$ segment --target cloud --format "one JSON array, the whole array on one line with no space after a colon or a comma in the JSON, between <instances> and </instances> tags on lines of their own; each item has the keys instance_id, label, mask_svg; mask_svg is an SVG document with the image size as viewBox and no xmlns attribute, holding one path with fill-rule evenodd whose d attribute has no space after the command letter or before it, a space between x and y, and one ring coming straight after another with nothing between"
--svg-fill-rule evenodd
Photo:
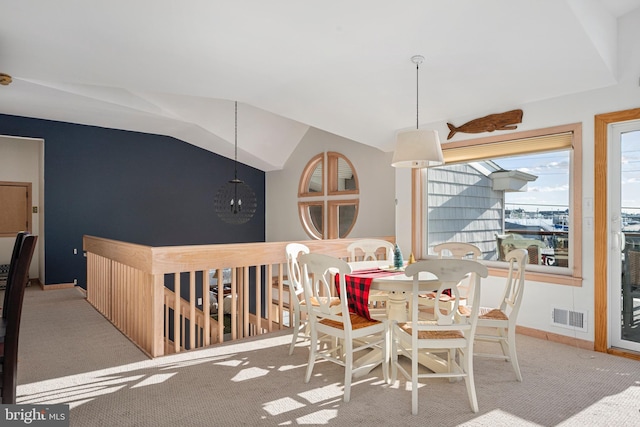
<instances>
[{"instance_id":1,"label":"cloud","mask_svg":"<svg viewBox=\"0 0 640 427\"><path fill-rule=\"evenodd\" d=\"M541 187L533 186L529 186L528 191L531 192L537 192L541 193L550 192L566 192L570 189L568 184L561 184L563 185L551 186L545 186Z\"/></svg>"},{"instance_id":2,"label":"cloud","mask_svg":"<svg viewBox=\"0 0 640 427\"><path fill-rule=\"evenodd\" d=\"M554 172L560 170L568 170L571 162L565 161L560 161L558 162L551 162L530 167L523 167L518 169L518 170L536 175L542 174L550 172Z\"/></svg>"}]
</instances>

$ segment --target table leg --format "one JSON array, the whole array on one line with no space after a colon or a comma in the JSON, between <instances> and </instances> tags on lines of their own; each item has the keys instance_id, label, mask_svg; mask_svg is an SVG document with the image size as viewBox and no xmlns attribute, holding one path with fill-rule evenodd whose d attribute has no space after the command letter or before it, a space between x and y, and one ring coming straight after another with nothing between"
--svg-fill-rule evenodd
<instances>
[{"instance_id":1,"label":"table leg","mask_svg":"<svg viewBox=\"0 0 640 427\"><path fill-rule=\"evenodd\" d=\"M354 361L354 370L359 367L364 366L371 364L371 369L364 369L357 371L354 375L355 378L359 378L367 374L376 367L378 363L385 363L384 361L380 362L381 356L381 350L377 349L372 349L371 351L355 360ZM379 362L375 364L374 362Z\"/></svg>"},{"instance_id":2,"label":"table leg","mask_svg":"<svg viewBox=\"0 0 640 427\"><path fill-rule=\"evenodd\" d=\"M400 323L406 322L407 320L406 297L405 292L399 292L393 291L389 292L387 304L388 304L388 317L390 321L395 320Z\"/></svg>"}]
</instances>

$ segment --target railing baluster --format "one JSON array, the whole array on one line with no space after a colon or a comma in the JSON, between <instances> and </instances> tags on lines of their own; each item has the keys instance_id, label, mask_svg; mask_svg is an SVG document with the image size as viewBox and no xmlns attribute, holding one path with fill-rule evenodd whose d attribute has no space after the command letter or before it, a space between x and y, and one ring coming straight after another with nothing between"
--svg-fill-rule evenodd
<instances>
[{"instance_id":1,"label":"railing baluster","mask_svg":"<svg viewBox=\"0 0 640 427\"><path fill-rule=\"evenodd\" d=\"M202 288L203 296L203 346L209 346L211 343L211 329L210 296L209 290L210 288L208 277L208 272L202 269L203 284Z\"/></svg>"},{"instance_id":2,"label":"railing baluster","mask_svg":"<svg viewBox=\"0 0 640 427\"><path fill-rule=\"evenodd\" d=\"M180 273L175 272L174 275L174 350L176 353L180 351L181 340L180 325L180 296L181 292L180 279Z\"/></svg>"},{"instance_id":3,"label":"railing baluster","mask_svg":"<svg viewBox=\"0 0 640 427\"><path fill-rule=\"evenodd\" d=\"M237 291L237 276L238 268L232 268L231 271L231 339L234 340L238 338L237 334L238 328Z\"/></svg>"},{"instance_id":4,"label":"railing baluster","mask_svg":"<svg viewBox=\"0 0 640 427\"><path fill-rule=\"evenodd\" d=\"M266 284L267 293L265 306L267 309L266 316L268 320L268 332L272 332L273 328L273 288L272 284L273 272L273 265L269 264L267 267L267 271L265 280Z\"/></svg>"},{"instance_id":5,"label":"railing baluster","mask_svg":"<svg viewBox=\"0 0 640 427\"><path fill-rule=\"evenodd\" d=\"M250 282L249 279L249 267L245 266L243 270L242 285L241 289L242 295L242 317L243 333L242 337L247 337L250 335L249 328L249 294L248 290Z\"/></svg>"},{"instance_id":6,"label":"railing baluster","mask_svg":"<svg viewBox=\"0 0 640 427\"><path fill-rule=\"evenodd\" d=\"M224 325L225 321L224 304L224 292L223 273L223 269L219 268L216 270L218 289L218 336L219 342L224 342Z\"/></svg>"},{"instance_id":7,"label":"railing baluster","mask_svg":"<svg viewBox=\"0 0 640 427\"><path fill-rule=\"evenodd\" d=\"M261 322L262 316L262 281L261 266L254 266L255 270L255 282L256 286L255 291L255 295L256 305L255 312L257 326L256 335L262 335L262 326ZM248 308L249 308L247 303L247 313L249 312Z\"/></svg>"}]
</instances>

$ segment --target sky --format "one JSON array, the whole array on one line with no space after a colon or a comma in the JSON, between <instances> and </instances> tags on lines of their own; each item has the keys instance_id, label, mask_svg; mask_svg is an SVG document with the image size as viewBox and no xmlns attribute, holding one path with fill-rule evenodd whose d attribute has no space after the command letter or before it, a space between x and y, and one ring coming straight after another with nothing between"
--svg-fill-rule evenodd
<instances>
[{"instance_id":1,"label":"sky","mask_svg":"<svg viewBox=\"0 0 640 427\"><path fill-rule=\"evenodd\" d=\"M507 192L505 196L507 208L521 208L526 211L547 210L556 210L563 211L568 208L569 194L569 151L563 151L496 159L493 161L505 170L519 170L537 176L537 180L527 183L527 192Z\"/></svg>"},{"instance_id":2,"label":"sky","mask_svg":"<svg viewBox=\"0 0 640 427\"><path fill-rule=\"evenodd\" d=\"M569 151L560 151L534 155L529 155L495 159L494 162L506 170L518 170L538 176L536 180L528 183L528 188L526 192L510 192L506 194L507 208L522 208L526 211L535 211L538 206L542 210L563 210L567 208L569 199ZM640 214L640 130L626 133L622 135L621 179L622 185L621 189L622 211L628 213ZM588 173L584 176L593 175ZM614 170L610 167L610 171Z\"/></svg>"},{"instance_id":3,"label":"sky","mask_svg":"<svg viewBox=\"0 0 640 427\"><path fill-rule=\"evenodd\" d=\"M636 214L640 214L640 130L638 131L625 133L622 137L622 188L621 193L623 212L631 212Z\"/></svg>"}]
</instances>

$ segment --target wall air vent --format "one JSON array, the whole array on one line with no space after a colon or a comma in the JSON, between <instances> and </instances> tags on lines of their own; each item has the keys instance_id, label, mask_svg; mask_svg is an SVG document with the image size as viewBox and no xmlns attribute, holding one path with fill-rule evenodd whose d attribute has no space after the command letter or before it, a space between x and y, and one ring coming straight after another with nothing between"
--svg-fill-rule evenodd
<instances>
[{"instance_id":1,"label":"wall air vent","mask_svg":"<svg viewBox=\"0 0 640 427\"><path fill-rule=\"evenodd\" d=\"M583 311L577 311L561 308L552 308L551 317L551 323L552 325L583 332L587 332L587 312Z\"/></svg>"}]
</instances>

